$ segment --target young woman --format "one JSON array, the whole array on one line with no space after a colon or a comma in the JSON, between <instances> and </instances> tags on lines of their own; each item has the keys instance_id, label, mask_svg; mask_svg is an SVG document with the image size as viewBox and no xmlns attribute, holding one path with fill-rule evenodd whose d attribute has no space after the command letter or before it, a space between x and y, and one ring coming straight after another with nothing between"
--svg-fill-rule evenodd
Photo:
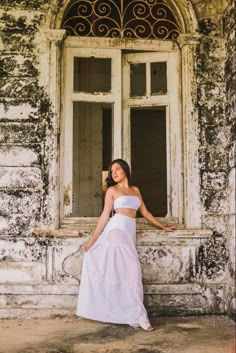
<instances>
[{"instance_id":1,"label":"young woman","mask_svg":"<svg viewBox=\"0 0 236 353\"><path fill-rule=\"evenodd\" d=\"M86 318L104 322L123 324L128 324L132 326L139 326L148 331L152 331L153 329L149 322L146 310L143 304L143 290L140 264L138 258L136 248L136 221L135 221L137 210L149 221L154 225L168 232L177 229L174 227L166 227L158 221L155 218L146 208L138 188L130 185L130 170L128 165L123 159L116 159L110 165L106 182L108 188L105 197L105 202L103 211L100 217L96 228L91 238L84 248L85 252L78 300L77 315ZM109 220L112 209L115 211L115 215Z\"/></svg>"}]
</instances>

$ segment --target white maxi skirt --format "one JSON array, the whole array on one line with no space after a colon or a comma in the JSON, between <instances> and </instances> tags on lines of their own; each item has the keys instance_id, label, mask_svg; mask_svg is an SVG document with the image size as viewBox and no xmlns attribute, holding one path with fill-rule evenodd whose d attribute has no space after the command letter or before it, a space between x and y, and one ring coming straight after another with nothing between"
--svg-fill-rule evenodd
<instances>
[{"instance_id":1,"label":"white maxi skirt","mask_svg":"<svg viewBox=\"0 0 236 353\"><path fill-rule=\"evenodd\" d=\"M96 242L84 255L82 272L77 309L76 314L81 317L104 322L122 324L127 324L136 326L143 322L148 321L147 313L143 303L143 289L140 263L137 255L136 246L136 219L119 214L115 214L109 221L104 230Z\"/></svg>"}]
</instances>

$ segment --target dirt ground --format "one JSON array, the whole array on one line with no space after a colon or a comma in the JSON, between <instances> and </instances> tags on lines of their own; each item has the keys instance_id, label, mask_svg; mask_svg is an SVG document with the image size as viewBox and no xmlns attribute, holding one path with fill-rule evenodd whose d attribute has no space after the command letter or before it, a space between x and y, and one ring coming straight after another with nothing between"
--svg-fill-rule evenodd
<instances>
[{"instance_id":1,"label":"dirt ground","mask_svg":"<svg viewBox=\"0 0 236 353\"><path fill-rule=\"evenodd\" d=\"M152 322L155 328L154 332L146 332L139 328L133 328L126 325L118 325L106 324L74 317L70 318L30 319L6 319L0 320L0 353L127 353L234 353L235 331L235 326L233 321L226 317L212 316L204 316L200 317L171 317L159 318L156 322Z\"/></svg>"}]
</instances>

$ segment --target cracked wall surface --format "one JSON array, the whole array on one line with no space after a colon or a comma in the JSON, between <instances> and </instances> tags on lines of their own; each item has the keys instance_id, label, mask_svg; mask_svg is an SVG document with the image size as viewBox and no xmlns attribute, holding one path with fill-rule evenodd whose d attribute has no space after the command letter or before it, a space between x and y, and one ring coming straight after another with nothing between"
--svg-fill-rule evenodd
<instances>
[{"instance_id":1,"label":"cracked wall surface","mask_svg":"<svg viewBox=\"0 0 236 353\"><path fill-rule=\"evenodd\" d=\"M50 48L46 31L54 27L56 14L67 1L53 0L49 1L41 0L28 1L0 0L0 238L2 243L0 255L0 283L18 284L12 291L16 303L21 292L20 285L25 285L22 290L26 293L30 285L32 293L38 293L34 307L46 305L52 286L45 292L41 291L41 284L53 284L62 295L61 303L65 302L65 295L75 296L68 303L74 305L78 287L78 273L81 269L82 254L79 245L84 238L63 240L35 239L34 230L54 229L58 221L58 199L54 197L58 186L59 172L56 176L55 166L59 157L59 143L58 122L60 118L55 111L54 103L50 94ZM198 22L195 34L199 34L199 41L196 47L194 56L193 105L198 118L198 169L200 176L199 193L202 205L202 228L212 229L213 235L200 243L189 244L185 242L166 246L157 241L150 247L139 244L139 254L146 282L150 282L172 284L166 291L164 287L153 288L159 293L155 300L150 287L146 288L146 301L153 315L158 306L163 302L162 313L178 313L178 304L184 312L184 300L199 313L205 304L205 312L223 313L227 310L231 313L236 309L233 281L235 277L234 261L235 257L234 246L235 212L235 79L235 0L191 0ZM184 297L182 285L202 285L186 291L190 297ZM62 285L66 283L72 284L72 291L68 295ZM13 305L12 297L5 297L1 301L9 306ZM197 288L201 288L195 295L196 302L193 306L191 294ZM26 307L30 305L27 297L25 302L18 303L19 307ZM178 303L171 309L167 306L172 301ZM227 295L223 286L229 280ZM177 290L172 289L175 282ZM170 300L167 304L167 292ZM148 265L153 269L150 273ZM186 309L186 314L192 311ZM178 290L182 298L177 295Z\"/></svg>"}]
</instances>

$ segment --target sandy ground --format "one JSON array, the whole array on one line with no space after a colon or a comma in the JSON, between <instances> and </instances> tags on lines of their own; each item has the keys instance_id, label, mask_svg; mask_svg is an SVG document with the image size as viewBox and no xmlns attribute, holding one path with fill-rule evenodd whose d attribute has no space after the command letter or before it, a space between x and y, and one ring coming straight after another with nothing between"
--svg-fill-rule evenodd
<instances>
[{"instance_id":1,"label":"sandy ground","mask_svg":"<svg viewBox=\"0 0 236 353\"><path fill-rule=\"evenodd\" d=\"M36 319L8 319L0 320L0 353L94 353L202 353L234 353L235 331L234 322L226 317L213 316L209 317L184 317L159 318L157 322L153 323L155 328L154 332L146 332L139 328L133 328L126 325L114 325L101 323L74 317L70 318Z\"/></svg>"}]
</instances>

